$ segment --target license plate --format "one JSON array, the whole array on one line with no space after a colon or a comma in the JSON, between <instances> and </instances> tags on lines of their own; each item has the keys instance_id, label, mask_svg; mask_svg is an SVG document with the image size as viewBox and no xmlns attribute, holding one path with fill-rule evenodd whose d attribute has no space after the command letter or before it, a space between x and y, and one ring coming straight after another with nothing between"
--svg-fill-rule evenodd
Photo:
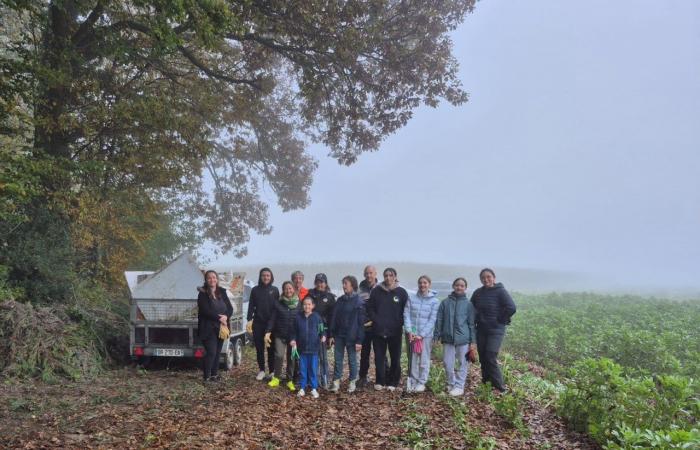
<instances>
[{"instance_id":1,"label":"license plate","mask_svg":"<svg viewBox=\"0 0 700 450\"><path fill-rule=\"evenodd\" d=\"M185 352L181 349L164 349L156 348L155 351L155 356L179 357L183 357Z\"/></svg>"}]
</instances>

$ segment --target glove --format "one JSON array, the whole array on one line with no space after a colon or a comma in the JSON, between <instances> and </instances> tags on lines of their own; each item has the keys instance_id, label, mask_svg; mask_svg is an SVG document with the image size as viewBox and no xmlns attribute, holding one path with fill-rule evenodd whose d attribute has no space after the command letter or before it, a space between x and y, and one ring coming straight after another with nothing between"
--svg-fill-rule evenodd
<instances>
[{"instance_id":1,"label":"glove","mask_svg":"<svg viewBox=\"0 0 700 450\"><path fill-rule=\"evenodd\" d=\"M477 361L477 353L474 347L470 346L466 356L467 361L474 363Z\"/></svg>"},{"instance_id":2,"label":"glove","mask_svg":"<svg viewBox=\"0 0 700 450\"><path fill-rule=\"evenodd\" d=\"M296 359L299 360L300 358L298 351L296 346L295 345L292 349L291 354L292 359Z\"/></svg>"},{"instance_id":3,"label":"glove","mask_svg":"<svg viewBox=\"0 0 700 450\"><path fill-rule=\"evenodd\" d=\"M248 321L246 325L246 332L249 334L253 334L253 321L251 320L252 321Z\"/></svg>"},{"instance_id":4,"label":"glove","mask_svg":"<svg viewBox=\"0 0 700 450\"><path fill-rule=\"evenodd\" d=\"M222 325L220 325L219 338L221 340L225 340L229 338L230 334L230 332L228 326Z\"/></svg>"},{"instance_id":5,"label":"glove","mask_svg":"<svg viewBox=\"0 0 700 450\"><path fill-rule=\"evenodd\" d=\"M269 348L270 347L272 342L271 339L271 332L269 332L264 335L264 344L265 348Z\"/></svg>"},{"instance_id":6,"label":"glove","mask_svg":"<svg viewBox=\"0 0 700 450\"><path fill-rule=\"evenodd\" d=\"M367 328L372 326L373 322L371 321L366 322L364 323L364 327L368 327Z\"/></svg>"}]
</instances>

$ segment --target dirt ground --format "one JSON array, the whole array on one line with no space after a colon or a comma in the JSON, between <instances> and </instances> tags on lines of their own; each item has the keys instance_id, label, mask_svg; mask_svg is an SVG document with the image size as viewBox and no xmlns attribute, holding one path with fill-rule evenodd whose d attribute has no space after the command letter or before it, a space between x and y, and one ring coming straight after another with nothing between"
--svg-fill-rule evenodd
<instances>
[{"instance_id":1,"label":"dirt ground","mask_svg":"<svg viewBox=\"0 0 700 450\"><path fill-rule=\"evenodd\" d=\"M546 449L580 449L597 448L590 440L569 431L551 411L529 401L524 410L524 418L530 432L527 438L494 413L491 406L476 399L473 393L479 378L478 367L472 367L470 375L471 383L462 401L464 406L455 403L442 393L409 394L398 392L377 392L369 389L350 394L344 390L338 394L322 391L319 399L295 397L282 386L273 390L254 378L256 371L253 349L246 348L244 364L223 375L224 379L213 387L200 382L201 373L193 365L175 368L165 366L147 370L131 367L109 371L94 381L55 383L4 381L0 393L0 445L4 448L229 448L252 449L284 448L297 449L328 448L390 449L399 448L455 448ZM456 413L455 405L459 406L464 420Z\"/></svg>"}]
</instances>

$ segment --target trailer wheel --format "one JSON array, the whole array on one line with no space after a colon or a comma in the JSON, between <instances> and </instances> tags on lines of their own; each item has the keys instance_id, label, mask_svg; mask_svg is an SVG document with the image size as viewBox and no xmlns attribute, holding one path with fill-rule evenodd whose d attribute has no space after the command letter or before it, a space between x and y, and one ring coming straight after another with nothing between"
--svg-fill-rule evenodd
<instances>
[{"instance_id":1,"label":"trailer wheel","mask_svg":"<svg viewBox=\"0 0 700 450\"><path fill-rule=\"evenodd\" d=\"M224 365L226 369L227 370L231 370L233 368L235 361L235 353L234 344L233 342L229 342L225 353L225 358Z\"/></svg>"},{"instance_id":2,"label":"trailer wheel","mask_svg":"<svg viewBox=\"0 0 700 450\"><path fill-rule=\"evenodd\" d=\"M232 344L233 352L233 364L237 366L242 364L243 356L243 343L244 337L240 336L234 339L236 340Z\"/></svg>"}]
</instances>

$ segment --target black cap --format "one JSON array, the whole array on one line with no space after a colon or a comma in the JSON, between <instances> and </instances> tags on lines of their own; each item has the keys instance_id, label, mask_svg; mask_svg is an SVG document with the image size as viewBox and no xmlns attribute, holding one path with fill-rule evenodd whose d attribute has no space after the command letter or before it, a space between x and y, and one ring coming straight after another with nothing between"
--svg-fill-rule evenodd
<instances>
[{"instance_id":1,"label":"black cap","mask_svg":"<svg viewBox=\"0 0 700 450\"><path fill-rule=\"evenodd\" d=\"M319 273L315 275L314 283L319 282L317 281L322 281L327 284L328 283L327 278L327 276L323 273Z\"/></svg>"}]
</instances>

